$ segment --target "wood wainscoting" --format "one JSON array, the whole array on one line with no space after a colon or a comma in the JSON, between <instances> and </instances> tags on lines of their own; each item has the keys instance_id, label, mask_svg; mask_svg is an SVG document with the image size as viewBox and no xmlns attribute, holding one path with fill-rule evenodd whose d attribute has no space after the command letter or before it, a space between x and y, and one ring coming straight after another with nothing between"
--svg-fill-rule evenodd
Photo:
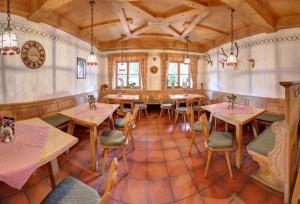
<instances>
[{"instance_id":1,"label":"wood wainscoting","mask_svg":"<svg viewBox=\"0 0 300 204\"><path fill-rule=\"evenodd\" d=\"M96 98L97 100L99 92L97 91L92 91L94 92L89 92L80 94L61 97L55 98L36 101L30 102L16 103L4 104L0 104L0 112L10 112L13 117L17 120L21 120L28 119L36 117L41 117L47 115L53 114L65 109L73 107L79 104L81 104L87 102L87 95L93 94Z\"/></svg>"}]
</instances>

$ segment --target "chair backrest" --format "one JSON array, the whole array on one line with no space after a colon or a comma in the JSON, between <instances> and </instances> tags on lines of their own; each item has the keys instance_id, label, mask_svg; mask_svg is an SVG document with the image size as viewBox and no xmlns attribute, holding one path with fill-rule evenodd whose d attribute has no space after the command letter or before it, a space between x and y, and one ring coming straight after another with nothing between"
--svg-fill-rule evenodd
<instances>
[{"instance_id":1,"label":"chair backrest","mask_svg":"<svg viewBox=\"0 0 300 204\"><path fill-rule=\"evenodd\" d=\"M118 167L118 162L117 158L113 158L113 159L110 166L107 178L107 181L106 181L104 194L101 199L99 203L100 204L108 204L111 196L110 197L113 188L115 184L117 175Z\"/></svg>"},{"instance_id":2,"label":"chair backrest","mask_svg":"<svg viewBox=\"0 0 300 204\"><path fill-rule=\"evenodd\" d=\"M165 94L161 93L158 95L158 97L161 105L162 103L163 105L165 98Z\"/></svg>"},{"instance_id":3,"label":"chair backrest","mask_svg":"<svg viewBox=\"0 0 300 204\"><path fill-rule=\"evenodd\" d=\"M133 110L133 116L135 123L136 121L139 109L138 105L137 107L136 105Z\"/></svg>"},{"instance_id":4,"label":"chair backrest","mask_svg":"<svg viewBox=\"0 0 300 204\"><path fill-rule=\"evenodd\" d=\"M194 123L194 109L193 111L192 107L188 107L187 109L187 113L189 118L190 127L192 127Z\"/></svg>"},{"instance_id":5,"label":"chair backrest","mask_svg":"<svg viewBox=\"0 0 300 204\"><path fill-rule=\"evenodd\" d=\"M149 95L142 95L142 100L143 104L147 105L149 100Z\"/></svg>"},{"instance_id":6,"label":"chair backrest","mask_svg":"<svg viewBox=\"0 0 300 204\"><path fill-rule=\"evenodd\" d=\"M127 138L130 132L134 126L135 124L134 118L132 114L128 112L125 117L124 132L125 137Z\"/></svg>"},{"instance_id":7,"label":"chair backrest","mask_svg":"<svg viewBox=\"0 0 300 204\"><path fill-rule=\"evenodd\" d=\"M206 138L204 139L208 139L210 133L209 132L208 121L207 117L205 113L203 113L200 117L200 121L203 131L203 136Z\"/></svg>"}]
</instances>

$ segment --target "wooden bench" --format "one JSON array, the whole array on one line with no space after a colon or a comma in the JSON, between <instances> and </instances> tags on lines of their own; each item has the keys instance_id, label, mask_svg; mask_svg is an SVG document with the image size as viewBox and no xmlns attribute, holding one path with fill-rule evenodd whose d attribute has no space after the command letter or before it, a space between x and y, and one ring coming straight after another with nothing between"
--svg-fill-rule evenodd
<instances>
[{"instance_id":1,"label":"wooden bench","mask_svg":"<svg viewBox=\"0 0 300 204\"><path fill-rule=\"evenodd\" d=\"M284 162L286 158L285 151L285 141L287 136L286 133L286 126L284 121L280 121L274 123L257 136L253 141L248 144L247 149L248 153L252 156L253 160L258 161L260 168L250 176L253 178L266 185L278 191L283 192L285 175L285 164Z\"/></svg>"}]
</instances>

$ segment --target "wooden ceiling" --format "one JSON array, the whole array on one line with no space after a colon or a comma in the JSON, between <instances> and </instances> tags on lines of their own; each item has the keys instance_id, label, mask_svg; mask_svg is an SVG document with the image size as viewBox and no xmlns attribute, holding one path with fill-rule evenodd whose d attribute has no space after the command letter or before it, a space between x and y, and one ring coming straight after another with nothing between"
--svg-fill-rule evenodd
<instances>
[{"instance_id":1,"label":"wooden ceiling","mask_svg":"<svg viewBox=\"0 0 300 204\"><path fill-rule=\"evenodd\" d=\"M239 39L248 36L260 33L269 33L285 28L300 27L300 0L96 0L94 19L95 46L102 51L120 49L121 45L121 34L126 34L124 38L126 49L185 49L185 37L189 36L190 46L191 50L205 52L209 49L225 43L230 40L230 7L235 8L234 19L234 33L235 39ZM91 34L90 11L89 0L12 0L12 13L25 17L32 21L45 23L58 28L89 42ZM6 12L6 0L1 0L1 12Z\"/></svg>"}]
</instances>

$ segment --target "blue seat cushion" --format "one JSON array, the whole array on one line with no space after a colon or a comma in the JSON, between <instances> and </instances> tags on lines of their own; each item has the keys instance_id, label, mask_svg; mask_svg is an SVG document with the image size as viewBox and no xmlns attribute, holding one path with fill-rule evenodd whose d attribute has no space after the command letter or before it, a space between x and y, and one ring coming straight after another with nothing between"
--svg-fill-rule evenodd
<instances>
[{"instance_id":1,"label":"blue seat cushion","mask_svg":"<svg viewBox=\"0 0 300 204\"><path fill-rule=\"evenodd\" d=\"M272 131L271 126L267 128L261 133L252 141L248 144L248 150L249 150L262 155L267 156L270 151L274 148L275 144L276 134Z\"/></svg>"},{"instance_id":2,"label":"blue seat cushion","mask_svg":"<svg viewBox=\"0 0 300 204\"><path fill-rule=\"evenodd\" d=\"M201 106L199 105L193 105L192 108L194 110L200 110L201 108Z\"/></svg>"},{"instance_id":3,"label":"blue seat cushion","mask_svg":"<svg viewBox=\"0 0 300 204\"><path fill-rule=\"evenodd\" d=\"M207 142L208 147L216 149L231 148L232 146L232 134L228 132L214 132L208 137Z\"/></svg>"},{"instance_id":4,"label":"blue seat cushion","mask_svg":"<svg viewBox=\"0 0 300 204\"><path fill-rule=\"evenodd\" d=\"M193 131L198 132L202 132L203 131L202 124L201 125L200 121L196 121L198 122L195 122L191 128ZM208 124L209 131L211 131L212 127L212 123L210 121Z\"/></svg>"},{"instance_id":5,"label":"blue seat cushion","mask_svg":"<svg viewBox=\"0 0 300 204\"><path fill-rule=\"evenodd\" d=\"M187 111L187 107L179 107L174 110L177 112L178 112L182 113Z\"/></svg>"},{"instance_id":6,"label":"blue seat cushion","mask_svg":"<svg viewBox=\"0 0 300 204\"><path fill-rule=\"evenodd\" d=\"M116 118L114 121L114 125L119 128L124 128L125 122L124 118Z\"/></svg>"},{"instance_id":7,"label":"blue seat cushion","mask_svg":"<svg viewBox=\"0 0 300 204\"><path fill-rule=\"evenodd\" d=\"M168 103L164 103L166 104L161 104L160 108L165 109L171 109L173 105L174 104Z\"/></svg>"},{"instance_id":8,"label":"blue seat cushion","mask_svg":"<svg viewBox=\"0 0 300 204\"><path fill-rule=\"evenodd\" d=\"M63 125L68 123L69 121L70 120L66 117L62 115L58 114L56 115L55 115L51 117L43 119L46 122L55 127L59 127Z\"/></svg>"},{"instance_id":9,"label":"blue seat cushion","mask_svg":"<svg viewBox=\"0 0 300 204\"><path fill-rule=\"evenodd\" d=\"M118 130L106 130L108 131L103 131L101 134L101 144L105 146L118 146L126 143L126 138L123 133L122 131Z\"/></svg>"},{"instance_id":10,"label":"blue seat cushion","mask_svg":"<svg viewBox=\"0 0 300 204\"><path fill-rule=\"evenodd\" d=\"M139 107L139 109L146 109L147 107L147 105L143 104L137 104L135 105Z\"/></svg>"},{"instance_id":11,"label":"blue seat cushion","mask_svg":"<svg viewBox=\"0 0 300 204\"><path fill-rule=\"evenodd\" d=\"M256 118L257 120L261 120L266 121L272 123L278 121L284 120L285 118L285 116L283 115L279 115L267 113L263 113L259 115Z\"/></svg>"},{"instance_id":12,"label":"blue seat cushion","mask_svg":"<svg viewBox=\"0 0 300 204\"><path fill-rule=\"evenodd\" d=\"M100 197L97 191L78 180L72 177L68 177L58 184L52 192L50 192L42 202L42 204L98 204L100 200Z\"/></svg>"}]
</instances>

